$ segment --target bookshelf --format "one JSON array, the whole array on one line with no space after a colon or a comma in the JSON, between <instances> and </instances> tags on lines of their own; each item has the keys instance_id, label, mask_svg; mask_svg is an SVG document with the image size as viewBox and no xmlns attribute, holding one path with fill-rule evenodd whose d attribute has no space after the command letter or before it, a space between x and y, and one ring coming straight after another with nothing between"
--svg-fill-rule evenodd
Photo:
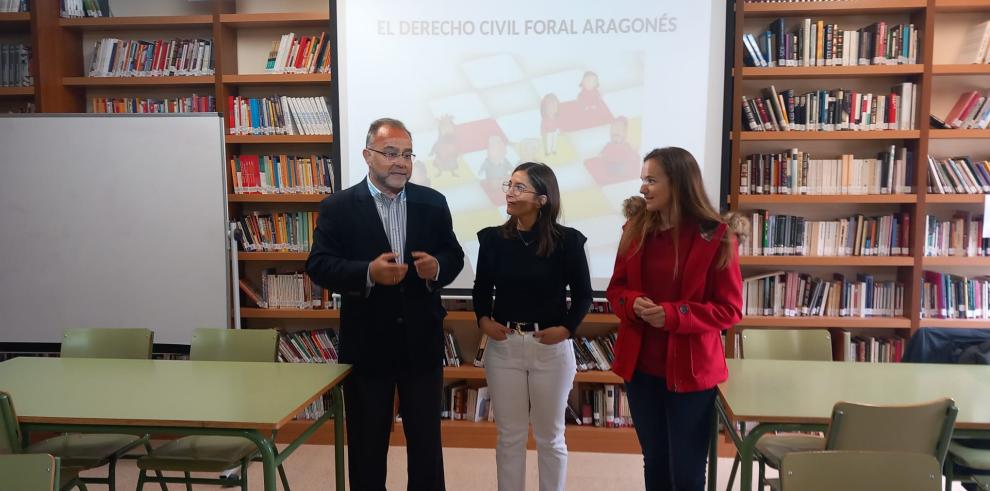
<instances>
[{"instance_id":1,"label":"bookshelf","mask_svg":"<svg viewBox=\"0 0 990 491\"><path fill-rule=\"evenodd\" d=\"M964 28L990 18L990 2L983 0L863 0L852 2L752 3L736 0L734 14L735 23L730 166L730 208L745 214L762 208L776 214L814 215L814 221L831 214L832 219L854 213L870 214L909 213L911 220L908 241L911 256L878 257L874 256L816 257L763 256L740 258L744 277L775 270L808 272L817 277L835 271L849 273L863 270L904 284L904 317L883 318L831 317L746 317L730 334L746 328L814 328L843 329L864 335L893 332L905 338L921 327L990 328L990 320L926 319L920 316L922 273L927 270L962 273L968 276L990 273L990 257L924 257L925 217L929 214L943 215L958 207L981 215L984 195L936 194L927 193L927 154L939 158L971 154L982 161L990 151L990 129L943 130L930 128L928 113L942 117L963 89L985 92L990 86L990 64L956 64ZM917 98L914 128L905 130L824 132L779 131L749 132L742 109L742 96L753 97L759 88L775 85L779 92L795 85L797 93L818 88L844 88L864 91L905 82L916 83ZM908 149L913 155L914 187L910 194L846 195L765 195L743 194L739 191L741 163L747 155L783 152L794 147L807 147L811 153L826 159L842 154L873 155L891 144ZM918 30L917 64L886 65L754 67L744 65L745 47L741 35L762 33L776 18L783 18L786 32L793 32L805 18L822 19L843 29L859 29L879 20L892 24L912 23ZM730 356L734 355L734 343L727 343Z\"/></svg>"}]
</instances>

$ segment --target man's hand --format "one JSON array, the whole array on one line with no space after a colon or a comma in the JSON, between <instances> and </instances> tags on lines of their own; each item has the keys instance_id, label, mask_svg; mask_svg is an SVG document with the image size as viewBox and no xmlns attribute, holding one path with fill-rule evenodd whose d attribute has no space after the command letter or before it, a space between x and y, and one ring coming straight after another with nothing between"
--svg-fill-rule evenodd
<instances>
[{"instance_id":1,"label":"man's hand","mask_svg":"<svg viewBox=\"0 0 990 491\"><path fill-rule=\"evenodd\" d=\"M372 280L375 284L389 286L399 284L407 273L408 268L408 264L398 264L394 262L397 257L396 253L390 252L388 253L383 253L370 263L370 275Z\"/></svg>"},{"instance_id":2,"label":"man's hand","mask_svg":"<svg viewBox=\"0 0 990 491\"><path fill-rule=\"evenodd\" d=\"M416 251L410 253L415 260L414 263L419 278L426 280L436 280L439 269L439 263L437 259L426 252Z\"/></svg>"},{"instance_id":3,"label":"man's hand","mask_svg":"<svg viewBox=\"0 0 990 491\"><path fill-rule=\"evenodd\" d=\"M538 331L533 333L533 337L543 344L547 345L551 345L559 343L569 338L570 334L566 327L560 326L556 326Z\"/></svg>"},{"instance_id":4,"label":"man's hand","mask_svg":"<svg viewBox=\"0 0 990 491\"><path fill-rule=\"evenodd\" d=\"M486 316L479 319L479 328L487 335L491 338L500 341L506 340L508 335L512 332L508 327L493 320L492 318Z\"/></svg>"}]
</instances>

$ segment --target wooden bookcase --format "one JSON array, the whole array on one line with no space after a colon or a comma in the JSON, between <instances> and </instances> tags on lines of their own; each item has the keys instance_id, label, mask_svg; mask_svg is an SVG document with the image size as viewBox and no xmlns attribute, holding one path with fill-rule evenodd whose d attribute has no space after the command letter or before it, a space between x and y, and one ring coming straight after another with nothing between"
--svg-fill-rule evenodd
<instances>
[{"instance_id":1,"label":"wooden bookcase","mask_svg":"<svg viewBox=\"0 0 990 491\"><path fill-rule=\"evenodd\" d=\"M777 213L803 215L809 210L819 213L814 219L843 217L847 211L870 213L908 212L912 218L909 233L910 257L741 257L744 277L774 269L808 272L821 276L834 271L868 271L886 279L895 279L905 284L905 318L809 318L749 317L729 332L734 337L741 328L826 328L856 333L891 332L907 337L921 327L990 328L987 321L923 319L920 314L920 286L923 270L973 275L990 272L990 261L984 257L924 257L925 215L962 208L979 215L982 211L983 195L940 195L927 193L927 155L946 157L964 154L983 159L990 151L988 130L943 130L930 128L928 114L943 116L963 90L990 90L990 65L958 65L953 58L959 46L960 30L990 18L990 0L860 0L856 1L754 4L736 0L734 8L735 31L732 82L730 153L730 209L745 212L762 208ZM741 96L755 96L760 88L774 84L780 91L794 84L806 89L810 83L822 88L869 86L880 82L897 83L906 81L916 82L918 92L915 129L895 131L825 132L752 132L744 127ZM809 147L814 156L831 159L844 152L868 157L892 144L907 147L914 155L914 194L853 196L743 195L739 191L741 161L750 153L778 153L794 147ZM743 33L761 33L772 20L784 17L786 30L792 30L801 19L810 18L838 24L841 29L857 29L877 21L914 23L919 33L917 64L891 65L756 68L744 65ZM728 343L729 356L734 356L734 343ZM953 78L965 79L964 83L946 83ZM844 353L836 352L836 359L843 359Z\"/></svg>"}]
</instances>

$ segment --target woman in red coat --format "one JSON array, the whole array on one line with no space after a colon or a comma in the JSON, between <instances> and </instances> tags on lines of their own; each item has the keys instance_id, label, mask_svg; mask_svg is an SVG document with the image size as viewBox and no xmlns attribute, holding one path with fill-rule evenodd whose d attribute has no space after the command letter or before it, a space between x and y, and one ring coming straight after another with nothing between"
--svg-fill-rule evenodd
<instances>
[{"instance_id":1,"label":"woman in red coat","mask_svg":"<svg viewBox=\"0 0 990 491\"><path fill-rule=\"evenodd\" d=\"M735 234L707 199L698 163L689 152L676 146L653 150L645 157L641 173L641 197L630 198L626 203L627 218L607 296L620 321L613 370L625 380L630 409L644 456L646 490L702 490L705 482L705 467L713 420L715 385L728 379L721 334L741 319L741 279ZM745 230L743 223L733 229Z\"/></svg>"}]
</instances>

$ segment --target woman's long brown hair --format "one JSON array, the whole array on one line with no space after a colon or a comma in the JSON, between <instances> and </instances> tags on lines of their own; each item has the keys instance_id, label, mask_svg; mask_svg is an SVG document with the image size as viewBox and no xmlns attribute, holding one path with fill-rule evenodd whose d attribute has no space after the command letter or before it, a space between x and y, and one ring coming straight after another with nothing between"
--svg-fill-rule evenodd
<instances>
[{"instance_id":1,"label":"woman's long brown hair","mask_svg":"<svg viewBox=\"0 0 990 491\"><path fill-rule=\"evenodd\" d=\"M634 197L626 200L624 204L627 221L619 245L619 254L625 254L634 244L638 251L648 236L657 232L665 225L671 226L675 249L675 254L678 242L678 229L684 218L690 219L699 224L708 223L728 223L727 219L723 218L711 204L705 192L699 165L691 153L680 147L665 147L653 150L644 157L644 163L651 161L662 168L668 178L670 191L669 217L670 223L664 223L660 211L647 211L642 197ZM732 255L732 233L726 233L722 239L716 262L718 268L722 269L727 266ZM740 232L736 227L731 227L733 232Z\"/></svg>"},{"instance_id":2,"label":"woman's long brown hair","mask_svg":"<svg viewBox=\"0 0 990 491\"><path fill-rule=\"evenodd\" d=\"M563 235L558 223L561 205L559 186L553 170L545 164L536 162L527 162L519 165L514 169L513 173L521 171L526 173L538 196L546 196L546 201L540 209L536 222L532 229L537 234L537 256L548 257L555 250ZM511 216L501 227L501 234L503 238L512 238L519 234L517 227L518 220Z\"/></svg>"}]
</instances>

